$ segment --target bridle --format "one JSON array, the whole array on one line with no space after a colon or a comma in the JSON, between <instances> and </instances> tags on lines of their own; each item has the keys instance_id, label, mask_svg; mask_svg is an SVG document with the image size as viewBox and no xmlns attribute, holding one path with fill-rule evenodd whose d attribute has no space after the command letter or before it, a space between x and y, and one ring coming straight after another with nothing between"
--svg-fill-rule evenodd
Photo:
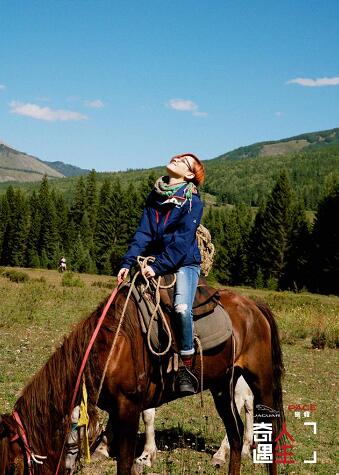
<instances>
[{"instance_id":1,"label":"bridle","mask_svg":"<svg viewBox=\"0 0 339 475\"><path fill-rule=\"evenodd\" d=\"M38 455L33 452L29 444L23 424L19 415L17 411L13 411L12 416L15 421L17 426L17 431L8 442L13 443L19 440L21 441L24 448L24 456L25 454L28 470L28 475L34 475L33 462L38 463L36 464L42 465L44 459L47 459L47 456Z\"/></svg>"}]
</instances>

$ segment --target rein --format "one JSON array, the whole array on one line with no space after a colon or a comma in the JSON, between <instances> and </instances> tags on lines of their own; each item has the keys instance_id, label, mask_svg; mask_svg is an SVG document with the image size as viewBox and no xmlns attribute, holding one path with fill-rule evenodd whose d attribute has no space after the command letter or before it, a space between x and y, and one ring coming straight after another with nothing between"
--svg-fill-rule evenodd
<instances>
[{"instance_id":1,"label":"rein","mask_svg":"<svg viewBox=\"0 0 339 475\"><path fill-rule=\"evenodd\" d=\"M69 418L71 416L80 385L81 380L89 355L103 322L110 307L112 303L115 298L119 288L122 281L123 280L119 280L104 308L102 313L98 321L95 329L92 335L84 356L81 365L77 379L70 407ZM61 464L62 457L64 450L66 442L67 437L65 437L58 462L57 468L55 474L56 475L58 474Z\"/></svg>"},{"instance_id":2,"label":"rein","mask_svg":"<svg viewBox=\"0 0 339 475\"><path fill-rule=\"evenodd\" d=\"M47 459L47 456L43 456L39 455L33 453L28 443L28 442L25 430L20 417L17 411L13 411L12 415L18 426L18 431L17 435L12 438L10 442L13 442L19 438L20 438L24 446L26 453L27 462L28 470L29 474L33 475L33 466L32 462L42 465L43 463L42 459Z\"/></svg>"}]
</instances>

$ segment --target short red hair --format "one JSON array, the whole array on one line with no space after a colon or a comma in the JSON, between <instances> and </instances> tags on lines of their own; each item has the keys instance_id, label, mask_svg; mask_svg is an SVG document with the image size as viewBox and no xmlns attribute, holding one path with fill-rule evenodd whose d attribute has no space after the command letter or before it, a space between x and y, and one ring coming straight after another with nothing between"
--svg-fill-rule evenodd
<instances>
[{"instance_id":1,"label":"short red hair","mask_svg":"<svg viewBox=\"0 0 339 475\"><path fill-rule=\"evenodd\" d=\"M172 158L176 158L191 157L193 160L193 164L192 169L195 176L190 180L188 181L192 181L196 186L198 186L202 185L205 179L205 170L204 166L197 156L191 153L186 153L178 155Z\"/></svg>"}]
</instances>

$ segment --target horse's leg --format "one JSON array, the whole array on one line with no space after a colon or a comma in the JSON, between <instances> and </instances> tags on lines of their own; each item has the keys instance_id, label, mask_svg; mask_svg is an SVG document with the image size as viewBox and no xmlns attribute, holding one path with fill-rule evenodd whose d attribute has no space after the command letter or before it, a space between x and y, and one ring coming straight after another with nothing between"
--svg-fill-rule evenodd
<instances>
[{"instance_id":1,"label":"horse's leg","mask_svg":"<svg viewBox=\"0 0 339 475\"><path fill-rule=\"evenodd\" d=\"M108 431L107 437L108 437L109 452L110 456L117 455L117 475L135 475L139 474L138 467L133 467L134 463L136 443L137 434L139 423L140 410L138 405L126 398L124 395L120 394L118 400L118 406L114 413L110 413L109 425L109 431L113 431L111 435Z\"/></svg>"},{"instance_id":2,"label":"horse's leg","mask_svg":"<svg viewBox=\"0 0 339 475\"><path fill-rule=\"evenodd\" d=\"M218 468L225 464L226 462L226 453L229 451L230 447L228 441L227 435L225 435L224 439L223 439L219 448L212 458L212 465Z\"/></svg>"},{"instance_id":3,"label":"horse's leg","mask_svg":"<svg viewBox=\"0 0 339 475\"><path fill-rule=\"evenodd\" d=\"M257 423L261 422L270 423L272 422L272 418L266 417L260 417L256 415L257 410L256 409L258 405L266 406L269 408L274 408L273 391L273 380L274 382L273 373L269 358L265 362L261 361L261 364L257 356L255 362L259 365L254 372L253 369L249 379L245 376L252 391L254 396L254 418ZM275 462L266 464L270 475L277 475L277 466ZM272 441L277 434L273 433L272 436ZM272 443L272 448L274 452L274 443Z\"/></svg>"},{"instance_id":4,"label":"horse's leg","mask_svg":"<svg viewBox=\"0 0 339 475\"><path fill-rule=\"evenodd\" d=\"M239 414L240 414L243 407L245 408L245 430L243 442L242 455L250 456L250 451L252 443L253 437L253 396L252 392L250 388L243 377L242 375L238 380L235 390L235 399L237 407Z\"/></svg>"},{"instance_id":5,"label":"horse's leg","mask_svg":"<svg viewBox=\"0 0 339 475\"><path fill-rule=\"evenodd\" d=\"M253 441L253 430L254 408L254 398L253 394L251 390L245 381L246 387L244 394L245 419L245 431L243 444L242 455L251 456L250 452Z\"/></svg>"},{"instance_id":6,"label":"horse's leg","mask_svg":"<svg viewBox=\"0 0 339 475\"><path fill-rule=\"evenodd\" d=\"M145 445L142 454L136 459L136 463L143 466L151 467L156 460L157 450L155 439L154 420L155 422L155 408L151 408L143 411L142 416L145 427Z\"/></svg>"},{"instance_id":7,"label":"horse's leg","mask_svg":"<svg viewBox=\"0 0 339 475\"><path fill-rule=\"evenodd\" d=\"M217 387L211 388L211 391L215 402L216 408L223 421L227 434L230 446L230 452L229 475L240 475L242 442L244 427L236 406L234 399L234 395L231 390L230 382L228 379L227 383ZM234 384L237 383L235 379Z\"/></svg>"}]
</instances>

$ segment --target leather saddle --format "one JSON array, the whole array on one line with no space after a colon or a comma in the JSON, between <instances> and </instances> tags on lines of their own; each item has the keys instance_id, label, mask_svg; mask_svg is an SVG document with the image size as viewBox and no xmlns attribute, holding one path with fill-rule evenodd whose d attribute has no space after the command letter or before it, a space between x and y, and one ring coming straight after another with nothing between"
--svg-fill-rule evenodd
<instances>
[{"instance_id":1,"label":"leather saddle","mask_svg":"<svg viewBox=\"0 0 339 475\"><path fill-rule=\"evenodd\" d=\"M222 344L231 336L232 330L232 324L228 314L220 302L220 296L218 291L208 285L205 277L200 277L194 302L193 307L194 335L200 340L202 350L205 351L212 349ZM141 327L144 333L147 334L151 316L155 307L152 294L148 290L144 291L144 282L140 281L132 291L138 305L138 310ZM173 349L177 352L176 337L179 330L176 324L173 305L174 285L166 289L161 289L160 293L161 299L161 306L164 313L171 328L173 343ZM160 315L156 315L151 330L151 342L153 349L159 352L163 350L168 341L168 336L164 328ZM173 281L173 275L169 274L161 277L161 286L169 286Z\"/></svg>"}]
</instances>

